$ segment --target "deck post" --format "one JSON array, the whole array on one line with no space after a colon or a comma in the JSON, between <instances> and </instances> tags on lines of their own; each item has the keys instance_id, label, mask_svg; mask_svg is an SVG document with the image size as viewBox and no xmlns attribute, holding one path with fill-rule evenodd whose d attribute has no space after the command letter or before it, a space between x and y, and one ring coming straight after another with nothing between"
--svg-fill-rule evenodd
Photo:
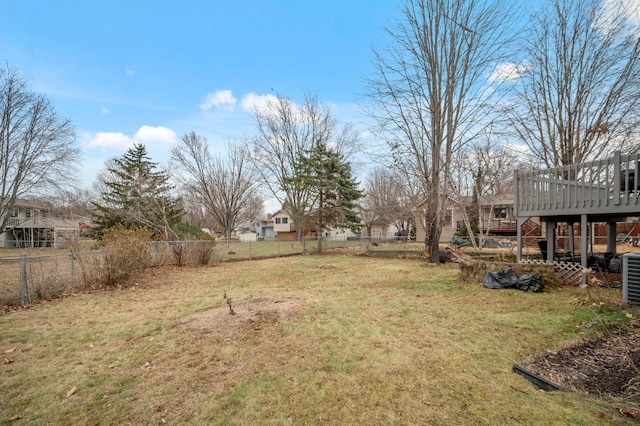
<instances>
[{"instance_id":1,"label":"deck post","mask_svg":"<svg viewBox=\"0 0 640 426\"><path fill-rule=\"evenodd\" d=\"M586 214L581 214L581 222L580 243L581 265L584 269L588 267L588 239L589 235L588 228L588 220Z\"/></svg>"},{"instance_id":2,"label":"deck post","mask_svg":"<svg viewBox=\"0 0 640 426\"><path fill-rule=\"evenodd\" d=\"M550 261L554 261L555 245L555 237L556 221L546 221L545 237L547 241L547 258L546 260Z\"/></svg>"},{"instance_id":3,"label":"deck post","mask_svg":"<svg viewBox=\"0 0 640 426\"><path fill-rule=\"evenodd\" d=\"M516 218L517 240L517 256L516 258L517 262L521 262L522 260L523 249L522 244L523 244L522 237L522 227L526 221L526 220L521 222L520 218Z\"/></svg>"},{"instance_id":4,"label":"deck post","mask_svg":"<svg viewBox=\"0 0 640 426\"><path fill-rule=\"evenodd\" d=\"M569 230L569 234L568 249L572 259L575 261L575 248L574 239L575 235L574 228L574 222L572 221L568 223Z\"/></svg>"},{"instance_id":5,"label":"deck post","mask_svg":"<svg viewBox=\"0 0 640 426\"><path fill-rule=\"evenodd\" d=\"M607 252L614 253L615 255L616 251L616 244L617 240L616 229L616 223L615 221L613 222L608 222L607 225L608 230L607 231Z\"/></svg>"}]
</instances>

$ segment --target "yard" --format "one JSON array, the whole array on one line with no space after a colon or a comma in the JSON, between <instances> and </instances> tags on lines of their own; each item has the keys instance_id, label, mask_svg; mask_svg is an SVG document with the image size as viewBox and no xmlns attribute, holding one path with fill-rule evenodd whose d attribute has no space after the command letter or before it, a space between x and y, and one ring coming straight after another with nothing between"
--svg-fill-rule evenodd
<instances>
[{"instance_id":1,"label":"yard","mask_svg":"<svg viewBox=\"0 0 640 426\"><path fill-rule=\"evenodd\" d=\"M129 288L72 294L0 317L0 424L511 424L633 424L639 398L633 394L615 397L587 395L583 392L542 392L512 371L513 363L530 364L537 356L554 353L603 330L610 334L635 327L640 310L619 308L620 288L553 288L537 294L460 284L456 265L431 266L421 259L312 255L227 263L212 267L168 267L151 269Z\"/></svg>"}]
</instances>

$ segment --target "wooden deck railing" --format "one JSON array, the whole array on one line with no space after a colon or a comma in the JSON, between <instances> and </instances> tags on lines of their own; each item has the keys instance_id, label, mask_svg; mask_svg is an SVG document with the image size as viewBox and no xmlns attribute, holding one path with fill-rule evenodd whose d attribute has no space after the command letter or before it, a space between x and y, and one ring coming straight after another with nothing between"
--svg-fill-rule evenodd
<instances>
[{"instance_id":1,"label":"wooden deck railing","mask_svg":"<svg viewBox=\"0 0 640 426\"><path fill-rule=\"evenodd\" d=\"M33 217L29 218L21 217L9 217L7 224L7 228L69 228L69 229L78 227L78 221L71 219L66 219L50 217Z\"/></svg>"},{"instance_id":2,"label":"wooden deck railing","mask_svg":"<svg viewBox=\"0 0 640 426\"><path fill-rule=\"evenodd\" d=\"M519 217L561 215L594 214L619 214L638 213L640 206L640 154L622 155L617 152L614 156L606 159L549 169L516 173L515 180L515 198L514 203L515 215Z\"/></svg>"}]
</instances>

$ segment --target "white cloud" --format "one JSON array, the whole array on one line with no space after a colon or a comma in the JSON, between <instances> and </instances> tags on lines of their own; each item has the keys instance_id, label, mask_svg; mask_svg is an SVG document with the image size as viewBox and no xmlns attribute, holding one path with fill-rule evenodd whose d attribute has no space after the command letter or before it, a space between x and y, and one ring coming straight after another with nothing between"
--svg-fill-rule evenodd
<instances>
[{"instance_id":1,"label":"white cloud","mask_svg":"<svg viewBox=\"0 0 640 426\"><path fill-rule=\"evenodd\" d=\"M212 92L208 94L204 102L200 104L200 108L204 110L209 110L215 107L223 109L229 111L233 111L235 107L237 100L233 95L231 90L220 90L222 91Z\"/></svg>"},{"instance_id":2,"label":"white cloud","mask_svg":"<svg viewBox=\"0 0 640 426\"><path fill-rule=\"evenodd\" d=\"M136 74L135 70L127 68L125 68L125 74L128 76L132 76Z\"/></svg>"},{"instance_id":3,"label":"white cloud","mask_svg":"<svg viewBox=\"0 0 640 426\"><path fill-rule=\"evenodd\" d=\"M269 102L275 102L278 98L275 96L270 94L264 95L258 95L254 93L249 93L244 96L241 102L242 108L249 111L260 110L264 109Z\"/></svg>"},{"instance_id":4,"label":"white cloud","mask_svg":"<svg viewBox=\"0 0 640 426\"><path fill-rule=\"evenodd\" d=\"M136 133L134 137L135 141L143 143L143 144L156 142L168 144L174 143L177 139L176 135L174 131L168 128L161 126L154 127L145 125L143 125Z\"/></svg>"},{"instance_id":5,"label":"white cloud","mask_svg":"<svg viewBox=\"0 0 640 426\"><path fill-rule=\"evenodd\" d=\"M110 110L106 108L102 108L101 110L102 114L104 114L105 115L110 113Z\"/></svg>"},{"instance_id":6,"label":"white cloud","mask_svg":"<svg viewBox=\"0 0 640 426\"><path fill-rule=\"evenodd\" d=\"M595 25L599 31L606 34L609 29L613 19L620 14L622 18L626 20L631 27L631 29L637 31L640 26L640 0L603 0L599 12L599 16Z\"/></svg>"},{"instance_id":7,"label":"white cloud","mask_svg":"<svg viewBox=\"0 0 640 426\"><path fill-rule=\"evenodd\" d=\"M525 72L531 69L531 65L528 61L524 61L518 65L518 63L508 62L498 64L487 78L490 83L497 82L502 82L510 80L520 80Z\"/></svg>"},{"instance_id":8,"label":"white cloud","mask_svg":"<svg viewBox=\"0 0 640 426\"><path fill-rule=\"evenodd\" d=\"M132 146L133 142L128 136L123 133L119 132L97 132L89 141L88 145L93 148L101 148L111 150L118 150L127 149Z\"/></svg>"},{"instance_id":9,"label":"white cloud","mask_svg":"<svg viewBox=\"0 0 640 426\"><path fill-rule=\"evenodd\" d=\"M99 132L94 135L86 134L82 137L87 141L88 148L97 148L114 151L122 151L132 147L134 143L141 143L147 146L155 144L170 144L176 142L177 138L175 132L168 128L160 126L154 127L152 126L142 125L133 137L131 137L121 132Z\"/></svg>"}]
</instances>

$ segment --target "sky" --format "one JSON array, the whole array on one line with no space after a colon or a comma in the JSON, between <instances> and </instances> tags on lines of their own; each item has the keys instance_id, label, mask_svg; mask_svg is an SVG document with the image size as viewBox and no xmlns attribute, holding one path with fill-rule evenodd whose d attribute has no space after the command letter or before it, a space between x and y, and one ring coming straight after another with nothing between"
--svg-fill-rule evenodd
<instances>
[{"instance_id":1,"label":"sky","mask_svg":"<svg viewBox=\"0 0 640 426\"><path fill-rule=\"evenodd\" d=\"M223 152L227 143L256 135L252 108L270 95L279 94L301 103L305 93L312 93L331 106L340 124L353 123L366 135L366 120L357 104L363 102L364 79L372 75L371 48L385 46L385 27L393 27L401 0L232 0L0 0L0 59L29 81L32 89L48 96L60 114L71 119L75 125L82 154L78 162L80 187L90 188L97 171L103 168L105 160L123 155L134 142L144 143L153 162L168 163L170 149L186 132L194 131L206 137L213 152ZM523 16L533 2L522 0ZM623 0L638 7L640 0Z\"/></svg>"},{"instance_id":2,"label":"sky","mask_svg":"<svg viewBox=\"0 0 640 426\"><path fill-rule=\"evenodd\" d=\"M254 105L268 95L279 94L300 102L306 92L313 93L331 106L340 123L361 123L363 118L357 105L363 91L363 79L371 73L371 46L383 42L383 27L392 23L397 5L395 0L324 0L320 2L299 0L246 0L242 1L198 0L163 1L127 0L96 1L90 0L0 0L0 60L28 80L32 89L48 96L60 114L71 119L75 126L82 153L79 163L80 185L88 188L106 159L123 155L134 142L144 143L153 161L163 164L168 161L170 148L185 132L194 131L207 137L213 151L223 150L227 143L255 134L255 124L251 114Z\"/></svg>"}]
</instances>

